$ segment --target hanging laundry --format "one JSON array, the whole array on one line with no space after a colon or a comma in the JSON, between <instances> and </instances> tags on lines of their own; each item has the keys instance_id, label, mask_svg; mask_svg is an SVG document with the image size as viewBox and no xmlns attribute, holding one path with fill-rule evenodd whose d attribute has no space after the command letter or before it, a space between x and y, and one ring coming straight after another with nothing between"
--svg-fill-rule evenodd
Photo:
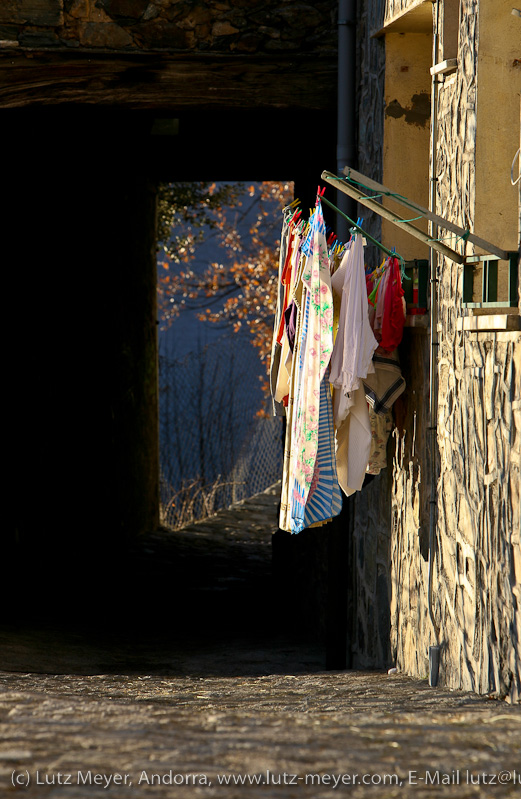
<instances>
[{"instance_id":1,"label":"hanging laundry","mask_svg":"<svg viewBox=\"0 0 521 799\"><path fill-rule=\"evenodd\" d=\"M406 305L404 296L404 292L401 281L400 266L397 258L393 257L388 268L388 277L384 300L385 310L382 322L380 345L384 350L391 351L395 350L402 340L404 326L406 315Z\"/></svg>"},{"instance_id":2,"label":"hanging laundry","mask_svg":"<svg viewBox=\"0 0 521 799\"><path fill-rule=\"evenodd\" d=\"M329 387L329 368L323 378L320 385L320 404L318 430L318 445L313 476L305 507L304 520L304 527L318 526L339 514L342 508L342 499L337 472L331 397Z\"/></svg>"},{"instance_id":3,"label":"hanging laundry","mask_svg":"<svg viewBox=\"0 0 521 799\"><path fill-rule=\"evenodd\" d=\"M392 430L393 423L391 410L383 413L376 413L370 406L369 411L369 415L371 431L371 444L366 471L368 474L377 475L387 466L387 445L388 439Z\"/></svg>"},{"instance_id":4,"label":"hanging laundry","mask_svg":"<svg viewBox=\"0 0 521 799\"><path fill-rule=\"evenodd\" d=\"M293 298L295 282L299 274L299 267L301 252L301 240L297 231L293 229L291 237L291 247L284 270L282 278L285 290L284 303L284 309L279 326L278 339L281 344L280 362L275 389L275 401L286 406L288 401L290 378L294 344L296 317L297 310Z\"/></svg>"},{"instance_id":5,"label":"hanging laundry","mask_svg":"<svg viewBox=\"0 0 521 799\"><path fill-rule=\"evenodd\" d=\"M288 342L291 352L295 350L294 349L296 330L296 322L298 310L294 300L291 301L284 314L285 320L285 329Z\"/></svg>"},{"instance_id":6,"label":"hanging laundry","mask_svg":"<svg viewBox=\"0 0 521 799\"><path fill-rule=\"evenodd\" d=\"M367 473L378 474L387 462L387 442L391 428L391 410L395 402L404 392L406 384L401 371L397 346L402 341L406 310L398 258L391 256L373 277L374 288L369 294L370 308L370 321L380 345L373 355L374 370L364 379L365 396L368 403L372 436Z\"/></svg>"},{"instance_id":7,"label":"hanging laundry","mask_svg":"<svg viewBox=\"0 0 521 799\"><path fill-rule=\"evenodd\" d=\"M328 367L333 347L333 304L325 228L321 206L319 202L313 215L313 221L303 250L308 256L302 272L302 281L305 292L305 301L302 333L301 366L294 410L292 450L295 463L291 501L291 532L298 532L304 528L305 507L313 481L320 480L320 469L316 470L321 397L320 386ZM327 394L322 399L326 402Z\"/></svg>"},{"instance_id":8,"label":"hanging laundry","mask_svg":"<svg viewBox=\"0 0 521 799\"><path fill-rule=\"evenodd\" d=\"M306 237L301 236L295 251L298 255L294 265L291 297L287 307L294 303L295 335L288 386L286 437L280 519L280 528L296 533L309 526L327 521L341 511L341 499L336 472L332 407L328 378L328 370L333 344L333 305L325 227L321 205L317 203Z\"/></svg>"},{"instance_id":9,"label":"hanging laundry","mask_svg":"<svg viewBox=\"0 0 521 799\"><path fill-rule=\"evenodd\" d=\"M365 395L368 402L376 414L384 414L391 409L393 404L405 389L406 383L401 371L398 350L388 353L380 347L373 356L373 369L364 380Z\"/></svg>"},{"instance_id":10,"label":"hanging laundry","mask_svg":"<svg viewBox=\"0 0 521 799\"><path fill-rule=\"evenodd\" d=\"M349 408L354 402L352 393L361 386L361 379L365 378L369 372L373 372L372 356L378 345L369 322L362 239L361 235L356 235L354 241L347 251L339 268L335 273L332 279L333 288L340 299L340 311L338 331L331 360L331 372L330 381L335 389L335 424L339 425L347 415Z\"/></svg>"},{"instance_id":11,"label":"hanging laundry","mask_svg":"<svg viewBox=\"0 0 521 799\"><path fill-rule=\"evenodd\" d=\"M406 313L406 305L401 280L400 264L397 258L390 256L381 267L376 270L372 280L373 288L368 297L370 305L369 320L380 347L388 351L395 350L402 340Z\"/></svg>"},{"instance_id":12,"label":"hanging laundry","mask_svg":"<svg viewBox=\"0 0 521 799\"><path fill-rule=\"evenodd\" d=\"M359 388L353 394L353 403L347 416L335 430L336 448L337 473L340 486L346 497L362 489L370 453L372 434L368 408L363 389Z\"/></svg>"},{"instance_id":13,"label":"hanging laundry","mask_svg":"<svg viewBox=\"0 0 521 799\"><path fill-rule=\"evenodd\" d=\"M342 493L347 496L362 489L366 473L377 474L386 464L386 445L390 429L392 404L405 388L396 349L403 332L403 293L398 259L391 255L376 272L366 276L364 265L364 238L356 233L344 247L325 226L320 193L307 224L300 219L300 213L290 209L283 218L279 267L279 288L272 349L271 386L275 415L286 415L286 426L279 526L292 533L326 523L339 513L342 507Z\"/></svg>"},{"instance_id":14,"label":"hanging laundry","mask_svg":"<svg viewBox=\"0 0 521 799\"><path fill-rule=\"evenodd\" d=\"M362 488L371 444L371 428L364 388L361 382L369 372L374 372L372 356L378 345L369 322L367 292L365 276L362 236L356 235L339 268L332 278L333 287L340 300L339 325L331 361L331 373L330 380L334 388L334 419L336 430L337 472L340 485L345 495L349 496Z\"/></svg>"},{"instance_id":15,"label":"hanging laundry","mask_svg":"<svg viewBox=\"0 0 521 799\"><path fill-rule=\"evenodd\" d=\"M270 388L272 397L273 413L274 416L284 416L285 412L283 404L275 399L276 387L279 369L282 346L278 338L278 334L284 301L285 287L282 281L282 275L287 256L290 231L289 216L286 214L283 219L279 252L278 287L274 326L274 334L272 344L270 364Z\"/></svg>"},{"instance_id":16,"label":"hanging laundry","mask_svg":"<svg viewBox=\"0 0 521 799\"><path fill-rule=\"evenodd\" d=\"M370 297L372 307L370 308L369 315L370 325L378 342L381 338L381 334L385 305L385 299L389 276L389 258L384 264L382 268L382 273L378 277L374 290Z\"/></svg>"}]
</instances>

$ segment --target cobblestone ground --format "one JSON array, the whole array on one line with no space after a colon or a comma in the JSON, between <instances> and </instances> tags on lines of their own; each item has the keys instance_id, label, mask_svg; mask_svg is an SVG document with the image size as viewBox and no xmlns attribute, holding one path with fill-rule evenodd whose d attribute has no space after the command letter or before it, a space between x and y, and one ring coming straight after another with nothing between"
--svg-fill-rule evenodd
<instances>
[{"instance_id":1,"label":"cobblestone ground","mask_svg":"<svg viewBox=\"0 0 521 799\"><path fill-rule=\"evenodd\" d=\"M262 625L262 601L254 606L252 598L269 585L270 536L274 525L276 495L268 493L179 534L150 536L136 547L125 567L138 563L150 602L137 590L136 624L116 624L117 612L97 627L14 625L0 629L0 798L23 794L44 799L104 795L134 799L145 797L325 797L345 795L356 797L521 797L521 709L475 695L430 688L427 682L398 674L324 671L322 648L284 632L270 635L270 604ZM145 623L154 606L170 596L170 606L159 624ZM235 623L248 618L248 607L236 607L240 602L252 605L252 626L239 632ZM209 563L212 567L213 590L208 586Z\"/></svg>"}]
</instances>

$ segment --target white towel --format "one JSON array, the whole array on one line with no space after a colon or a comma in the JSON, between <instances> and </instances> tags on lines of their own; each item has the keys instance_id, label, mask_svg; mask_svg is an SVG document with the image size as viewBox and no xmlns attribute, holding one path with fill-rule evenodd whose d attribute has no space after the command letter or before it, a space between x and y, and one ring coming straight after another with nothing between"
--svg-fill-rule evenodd
<instances>
[{"instance_id":1,"label":"white towel","mask_svg":"<svg viewBox=\"0 0 521 799\"><path fill-rule=\"evenodd\" d=\"M342 394L336 404L334 421L337 428L346 417L354 399L350 395L360 387L361 381L370 373L374 372L372 356L378 345L369 322L367 292L365 276L362 237L358 235L345 255L339 268L332 278L332 288L337 294L341 293L341 301L338 331L331 359L331 368L330 383Z\"/></svg>"}]
</instances>

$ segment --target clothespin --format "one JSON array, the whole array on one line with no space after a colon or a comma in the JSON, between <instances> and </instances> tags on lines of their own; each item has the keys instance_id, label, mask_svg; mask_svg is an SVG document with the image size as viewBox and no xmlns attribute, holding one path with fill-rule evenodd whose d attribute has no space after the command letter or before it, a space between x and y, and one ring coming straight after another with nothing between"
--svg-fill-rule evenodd
<instances>
[{"instance_id":1,"label":"clothespin","mask_svg":"<svg viewBox=\"0 0 521 799\"><path fill-rule=\"evenodd\" d=\"M300 204L300 200L296 197L294 200L283 208L283 212L285 212Z\"/></svg>"},{"instance_id":2,"label":"clothespin","mask_svg":"<svg viewBox=\"0 0 521 799\"><path fill-rule=\"evenodd\" d=\"M292 215L289 221L290 224L295 224L301 215L302 214L302 210L300 209L296 209L294 213Z\"/></svg>"},{"instance_id":3,"label":"clothespin","mask_svg":"<svg viewBox=\"0 0 521 799\"><path fill-rule=\"evenodd\" d=\"M379 274L383 272L387 263L388 259L384 259L380 265L380 266L376 267L372 273L371 274L371 278L376 278Z\"/></svg>"}]
</instances>

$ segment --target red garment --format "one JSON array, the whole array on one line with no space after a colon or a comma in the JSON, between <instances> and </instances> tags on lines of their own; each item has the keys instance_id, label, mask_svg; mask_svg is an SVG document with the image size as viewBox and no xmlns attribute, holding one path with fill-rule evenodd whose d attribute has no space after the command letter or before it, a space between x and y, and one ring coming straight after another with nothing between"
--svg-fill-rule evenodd
<instances>
[{"instance_id":1,"label":"red garment","mask_svg":"<svg viewBox=\"0 0 521 799\"><path fill-rule=\"evenodd\" d=\"M393 258L389 267L391 271L387 282L386 293L384 300L384 311L382 323L380 346L387 351L393 351L400 343L403 336L403 330L405 319L405 308L404 293L401 282L400 266L397 258Z\"/></svg>"},{"instance_id":2,"label":"red garment","mask_svg":"<svg viewBox=\"0 0 521 799\"><path fill-rule=\"evenodd\" d=\"M281 344L283 336L285 320L285 312L289 302L289 285L291 281L291 259L295 242L295 230L290 230L287 251L281 277L281 282L284 287L284 293L282 309L276 341Z\"/></svg>"}]
</instances>

